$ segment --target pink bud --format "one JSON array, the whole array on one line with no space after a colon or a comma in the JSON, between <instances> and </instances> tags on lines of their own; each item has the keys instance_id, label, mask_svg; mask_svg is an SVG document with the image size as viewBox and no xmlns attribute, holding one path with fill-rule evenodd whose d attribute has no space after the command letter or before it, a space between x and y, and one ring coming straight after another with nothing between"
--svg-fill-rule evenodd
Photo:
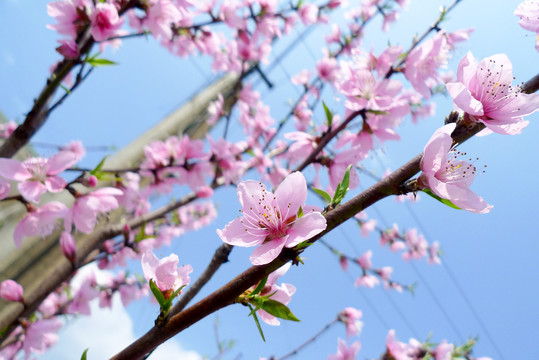
<instances>
[{"instance_id":1,"label":"pink bud","mask_svg":"<svg viewBox=\"0 0 539 360\"><path fill-rule=\"evenodd\" d=\"M76 59L79 57L80 53L77 44L74 40L70 39L63 39L57 41L61 44L60 46L56 48L56 51L62 55L67 59Z\"/></svg>"},{"instance_id":2,"label":"pink bud","mask_svg":"<svg viewBox=\"0 0 539 360\"><path fill-rule=\"evenodd\" d=\"M13 280L9 279L4 281L0 285L0 297L4 299L9 301L20 302L24 302L23 291L23 287L19 284Z\"/></svg>"},{"instance_id":3,"label":"pink bud","mask_svg":"<svg viewBox=\"0 0 539 360\"><path fill-rule=\"evenodd\" d=\"M340 256L339 263L340 261L340 265L344 272L345 271L346 271L348 267L348 261L346 257L344 256Z\"/></svg>"},{"instance_id":4,"label":"pink bud","mask_svg":"<svg viewBox=\"0 0 539 360\"><path fill-rule=\"evenodd\" d=\"M372 252L373 251L369 250L362 255L356 260L359 265L364 269L370 269L372 266L371 258L372 256Z\"/></svg>"},{"instance_id":5,"label":"pink bud","mask_svg":"<svg viewBox=\"0 0 539 360\"><path fill-rule=\"evenodd\" d=\"M63 232L60 238L60 242L62 251L63 253L70 262L74 263L76 258L76 245L75 241L73 237L70 233L66 232Z\"/></svg>"},{"instance_id":6,"label":"pink bud","mask_svg":"<svg viewBox=\"0 0 539 360\"><path fill-rule=\"evenodd\" d=\"M98 180L96 176L94 175L90 175L88 179L88 186L93 187L94 187L98 184Z\"/></svg>"},{"instance_id":7,"label":"pink bud","mask_svg":"<svg viewBox=\"0 0 539 360\"><path fill-rule=\"evenodd\" d=\"M211 187L207 186L202 186L197 190L196 194L198 198L208 198L212 196L214 191L213 190Z\"/></svg>"}]
</instances>

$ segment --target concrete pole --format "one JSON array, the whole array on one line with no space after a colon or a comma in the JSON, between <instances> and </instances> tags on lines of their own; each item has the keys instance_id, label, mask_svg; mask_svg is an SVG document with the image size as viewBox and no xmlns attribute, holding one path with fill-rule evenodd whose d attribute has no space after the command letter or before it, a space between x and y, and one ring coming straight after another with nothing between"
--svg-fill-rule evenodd
<instances>
[{"instance_id":1,"label":"concrete pole","mask_svg":"<svg viewBox=\"0 0 539 360\"><path fill-rule=\"evenodd\" d=\"M155 140L163 140L173 135L187 134L192 138L203 138L210 128L206 122L208 115L207 109L210 102L216 99L219 92L225 99L225 112L229 110L236 100L238 92L241 88L238 83L240 75L234 74L227 74L197 94L180 108L169 115L159 123L112 156L107 159L103 169L113 169L139 166L144 154L144 146ZM22 205L17 203L10 203L0 208L0 245L2 249L0 253L0 282L6 279L12 279L20 283L27 290L31 291L37 288L43 279L55 269L55 264L58 260L63 258L58 239L60 231L45 239L36 238L26 239L20 249L16 249L13 242L13 231L17 223L24 216L25 211ZM71 195L64 193L58 194L45 194L43 203L55 200L69 204L73 202ZM0 322L10 311L10 303L0 299ZM120 211L116 211L108 217L107 224L119 222L124 214ZM84 240L81 236L76 243ZM99 184L104 187L110 184Z\"/></svg>"}]
</instances>

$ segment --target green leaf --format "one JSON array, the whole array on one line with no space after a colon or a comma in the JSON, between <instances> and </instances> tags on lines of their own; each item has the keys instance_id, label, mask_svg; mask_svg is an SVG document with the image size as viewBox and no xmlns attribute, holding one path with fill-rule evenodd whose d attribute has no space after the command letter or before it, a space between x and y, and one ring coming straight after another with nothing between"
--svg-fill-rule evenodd
<instances>
[{"instance_id":1,"label":"green leaf","mask_svg":"<svg viewBox=\"0 0 539 360\"><path fill-rule=\"evenodd\" d=\"M265 311L274 316L281 319L295 321L300 321L290 310L287 306L275 300L269 299L262 304L261 308Z\"/></svg>"},{"instance_id":2,"label":"green leaf","mask_svg":"<svg viewBox=\"0 0 539 360\"><path fill-rule=\"evenodd\" d=\"M331 196L328 193L323 190L315 188L312 188L312 190L318 194L321 197L328 203L330 203L332 199L331 200Z\"/></svg>"},{"instance_id":3,"label":"green leaf","mask_svg":"<svg viewBox=\"0 0 539 360\"><path fill-rule=\"evenodd\" d=\"M309 243L307 239L306 241L300 243L294 247L297 250L301 250L299 249L305 248L309 246L313 245L313 243Z\"/></svg>"},{"instance_id":4,"label":"green leaf","mask_svg":"<svg viewBox=\"0 0 539 360\"><path fill-rule=\"evenodd\" d=\"M90 175L98 176L96 175L99 174L100 174L106 160L108 156L109 155L106 155L93 170L90 171Z\"/></svg>"},{"instance_id":5,"label":"green leaf","mask_svg":"<svg viewBox=\"0 0 539 360\"><path fill-rule=\"evenodd\" d=\"M146 229L146 223L144 222L136 236L135 235L134 243L138 243L146 239L152 238L156 238L158 236L154 235L148 235L145 233Z\"/></svg>"},{"instance_id":6,"label":"green leaf","mask_svg":"<svg viewBox=\"0 0 539 360\"><path fill-rule=\"evenodd\" d=\"M81 357L81 360L87 360L87 355L89 348L86 348Z\"/></svg>"},{"instance_id":7,"label":"green leaf","mask_svg":"<svg viewBox=\"0 0 539 360\"><path fill-rule=\"evenodd\" d=\"M252 315L259 332L264 342L266 341L261 327L260 324L260 323L256 314L256 310L252 308L252 306L248 304L248 306L251 311L249 315Z\"/></svg>"},{"instance_id":8,"label":"green leaf","mask_svg":"<svg viewBox=\"0 0 539 360\"><path fill-rule=\"evenodd\" d=\"M300 206L298 210L297 217L298 219L302 217L303 215L303 210L301 206Z\"/></svg>"},{"instance_id":9,"label":"green leaf","mask_svg":"<svg viewBox=\"0 0 539 360\"><path fill-rule=\"evenodd\" d=\"M443 204L448 206L454 209L461 210L461 208L452 203L450 200L446 199L444 199L435 194L429 189L424 189L423 192L424 192L435 199Z\"/></svg>"},{"instance_id":10,"label":"green leaf","mask_svg":"<svg viewBox=\"0 0 539 360\"><path fill-rule=\"evenodd\" d=\"M350 175L350 171L352 167L352 164L350 164L347 168L343 177L342 184L344 185L342 186L345 191L348 191Z\"/></svg>"},{"instance_id":11,"label":"green leaf","mask_svg":"<svg viewBox=\"0 0 539 360\"><path fill-rule=\"evenodd\" d=\"M162 292L157 286L153 280L154 279L150 279L149 284L151 290L154 296L158 302L161 308L163 309L166 302L166 300Z\"/></svg>"},{"instance_id":12,"label":"green leaf","mask_svg":"<svg viewBox=\"0 0 539 360\"><path fill-rule=\"evenodd\" d=\"M117 65L117 63L113 61L102 58L91 57L85 61L92 66L94 67L103 66Z\"/></svg>"},{"instance_id":13,"label":"green leaf","mask_svg":"<svg viewBox=\"0 0 539 360\"><path fill-rule=\"evenodd\" d=\"M173 301L181 291L187 285L182 285L182 286L172 293L170 297L167 299L166 299L164 304L162 307L162 309L165 314L168 313L168 312L171 307Z\"/></svg>"},{"instance_id":14,"label":"green leaf","mask_svg":"<svg viewBox=\"0 0 539 360\"><path fill-rule=\"evenodd\" d=\"M268 277L269 276L266 276L259 282L255 289L251 292L251 296L255 295L261 292L265 285L267 281Z\"/></svg>"},{"instance_id":15,"label":"green leaf","mask_svg":"<svg viewBox=\"0 0 539 360\"><path fill-rule=\"evenodd\" d=\"M328 127L331 127L332 125L333 114L329 109L323 100L322 103L325 113L328 125Z\"/></svg>"},{"instance_id":16,"label":"green leaf","mask_svg":"<svg viewBox=\"0 0 539 360\"><path fill-rule=\"evenodd\" d=\"M343 180L337 185L333 198L331 202L332 205L338 205L343 200L345 196L348 191L350 174L350 171L353 165L351 163L347 168L343 177Z\"/></svg>"}]
</instances>

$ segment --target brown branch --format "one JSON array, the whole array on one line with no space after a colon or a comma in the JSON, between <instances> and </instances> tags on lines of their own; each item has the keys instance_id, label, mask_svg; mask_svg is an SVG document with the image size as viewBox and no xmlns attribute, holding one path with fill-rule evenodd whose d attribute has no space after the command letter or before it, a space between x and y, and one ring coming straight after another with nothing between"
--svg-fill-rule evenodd
<instances>
[{"instance_id":1,"label":"brown branch","mask_svg":"<svg viewBox=\"0 0 539 360\"><path fill-rule=\"evenodd\" d=\"M268 264L260 266L252 266L225 285L197 303L170 318L168 322L161 327L154 327L122 351L110 359L116 360L126 360L139 359L173 336L214 312L234 303L240 294L289 261L297 258L305 249L296 250L285 248L281 254L275 260ZM307 241L312 244L359 212L367 208L387 196L400 194L400 185L420 171L421 153L383 179L342 205L326 213L327 229ZM454 140L460 143L465 141L483 129L485 126L474 126L470 129L454 133ZM526 83L523 87L528 93L538 87L539 75Z\"/></svg>"}]
</instances>

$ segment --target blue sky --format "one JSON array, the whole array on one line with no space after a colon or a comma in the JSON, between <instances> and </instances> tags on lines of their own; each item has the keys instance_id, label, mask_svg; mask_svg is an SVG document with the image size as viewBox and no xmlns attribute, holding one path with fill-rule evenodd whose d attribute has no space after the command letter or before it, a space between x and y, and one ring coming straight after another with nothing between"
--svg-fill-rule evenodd
<instances>
[{"instance_id":1,"label":"blue sky","mask_svg":"<svg viewBox=\"0 0 539 360\"><path fill-rule=\"evenodd\" d=\"M377 357L383 352L386 332L393 327L402 342L414 337L424 341L431 333L433 341L461 342L461 338L480 336L475 355L502 359L533 359L539 357L536 345L539 287L537 263L539 223L535 206L539 196L537 184L538 125L539 115L528 116L531 123L520 136L491 135L470 140L462 148L480 158L479 163L488 165L488 171L476 179L472 188L495 207L488 215L479 215L449 209L423 196L417 204L404 205L387 198L366 211L384 227L396 223L402 228L419 227L429 242L440 241L444 254L442 266L429 266L422 261L411 264L378 245L377 237L361 238L356 224L347 223L327 237L334 246L354 257L372 248L374 266L394 266L394 279L406 283L417 282L416 294L386 292L379 287L371 290L353 288L353 281L358 272L352 266L348 275L343 273L333 255L320 245L306 251L307 263L300 268L292 268L282 281L294 284L298 290L289 306L302 321L298 324L283 322L279 328L264 326L267 343L262 342L245 308L236 305L218 313L220 338L237 342L227 358L242 354L241 359L253 359L259 356L282 355L298 345L335 317L344 307L351 306L364 310L364 330L359 339L363 345L359 359ZM114 145L119 149L178 106L213 77L206 58L185 59L174 57L150 38L126 41L117 52L107 51L106 57L117 62L119 66L100 68L51 116L46 125L35 137L35 141L61 144L78 138L86 145ZM58 36L44 26L52 21L46 14L44 1L29 5L21 1L0 1L0 109L11 119L21 121L43 85L51 65L59 58L54 50ZM463 0L444 25L448 31L471 27L476 29L470 41L459 46L448 68L455 71L459 60L470 48L478 59L498 53L506 53L512 61L516 80L525 82L539 71L539 53L534 50L534 35L520 28L513 13L520 0L499 0ZM179 239L168 249L160 251L161 256L173 251L195 268L194 277L201 271L220 242L214 230L224 226L239 207L233 187L217 191L215 200L220 210L220 217L207 228ZM288 75L313 66L314 61L308 49L318 57L322 36L327 27L319 27L268 76L277 86L270 90L257 80L264 102L270 105L275 120L287 112L286 101L296 99L296 90L285 81ZM414 125L407 119L399 131L404 141L385 144L370 161L374 172L381 175L387 167L394 169L418 153L452 107L448 99L439 96L437 116ZM362 45L378 52L389 42L409 47L411 35L422 33L437 16L439 6L450 1L413 0L400 21L386 33L379 32L380 22L373 23ZM183 348L211 357L216 351L213 328L216 316L212 315L175 338ZM234 249L229 264L225 265L202 293L206 294L247 267L251 249ZM144 301L128 307L133 329L124 339L131 339L149 328L158 312L154 305ZM336 337L345 337L343 326L338 325L299 355L299 359L319 359L336 351ZM99 338L101 325L75 322L60 333L67 338L83 333L88 339ZM86 347L65 339L46 358L74 358ZM83 162L82 166L93 166L104 153L90 153ZM277 55L292 39L284 39L275 46ZM369 186L369 178L361 177L362 188ZM332 91L326 91L323 99L332 99ZM132 271L141 271L139 264L131 264ZM230 134L234 138L242 138L239 130ZM216 127L214 136L221 134L222 128ZM166 358L157 354L154 359Z\"/></svg>"}]
</instances>

